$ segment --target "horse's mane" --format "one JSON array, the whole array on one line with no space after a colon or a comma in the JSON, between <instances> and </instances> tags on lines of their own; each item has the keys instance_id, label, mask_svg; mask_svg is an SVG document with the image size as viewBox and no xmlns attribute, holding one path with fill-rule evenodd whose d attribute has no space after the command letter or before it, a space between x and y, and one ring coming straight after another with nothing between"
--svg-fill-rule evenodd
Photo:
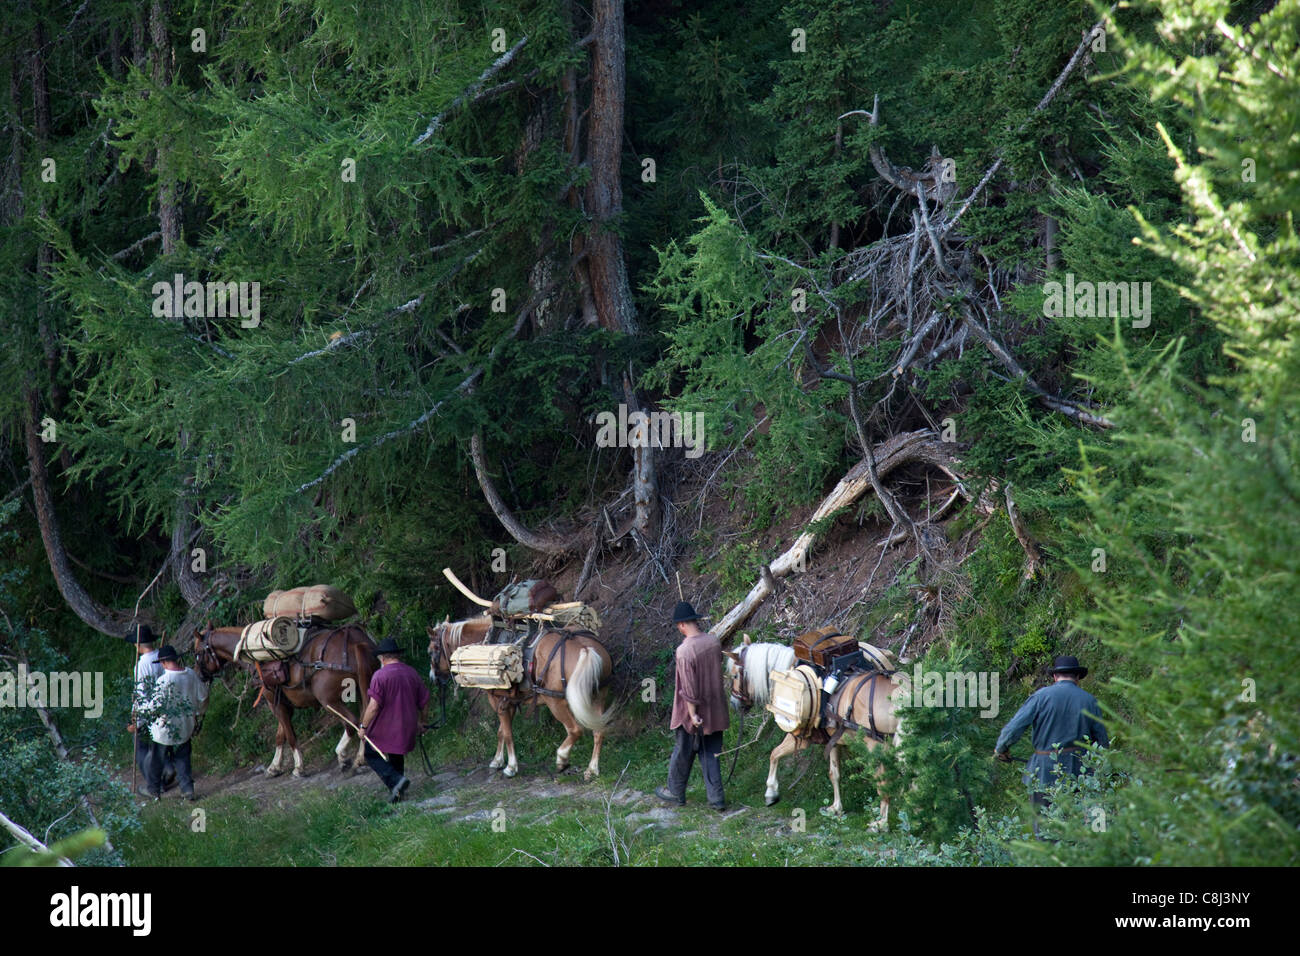
<instances>
[{"instance_id":1,"label":"horse's mane","mask_svg":"<svg viewBox=\"0 0 1300 956\"><path fill-rule=\"evenodd\" d=\"M745 658L745 679L747 692L755 707L764 708L770 699L770 673L775 670L787 670L794 664L794 651L792 647L770 643L758 643L749 645Z\"/></svg>"},{"instance_id":2,"label":"horse's mane","mask_svg":"<svg viewBox=\"0 0 1300 956\"><path fill-rule=\"evenodd\" d=\"M453 622L447 622L442 625L443 631L443 642L444 652L449 655L460 646L464 628L468 620Z\"/></svg>"}]
</instances>

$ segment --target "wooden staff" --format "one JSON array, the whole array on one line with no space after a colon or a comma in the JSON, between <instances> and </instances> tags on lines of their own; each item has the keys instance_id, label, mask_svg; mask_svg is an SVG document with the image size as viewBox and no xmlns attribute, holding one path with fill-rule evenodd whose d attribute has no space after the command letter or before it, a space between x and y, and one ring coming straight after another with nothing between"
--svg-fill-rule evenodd
<instances>
[{"instance_id":1,"label":"wooden staff","mask_svg":"<svg viewBox=\"0 0 1300 956\"><path fill-rule=\"evenodd\" d=\"M336 709L331 705L326 703L324 706L356 731L364 742L369 744L384 760L388 761L388 755L378 748L359 726L351 721L347 716Z\"/></svg>"}]
</instances>

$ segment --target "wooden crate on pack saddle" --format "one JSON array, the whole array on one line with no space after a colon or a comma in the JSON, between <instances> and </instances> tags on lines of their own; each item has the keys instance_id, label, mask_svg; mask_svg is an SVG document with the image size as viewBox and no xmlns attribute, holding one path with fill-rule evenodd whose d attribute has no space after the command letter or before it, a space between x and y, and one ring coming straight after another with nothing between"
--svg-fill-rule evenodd
<instances>
[{"instance_id":1,"label":"wooden crate on pack saddle","mask_svg":"<svg viewBox=\"0 0 1300 956\"><path fill-rule=\"evenodd\" d=\"M797 638L793 644L796 660L810 664L817 668L826 669L830 667L836 658L843 657L860 651L858 641L854 637L841 634L832 627L825 627L804 634Z\"/></svg>"}]
</instances>

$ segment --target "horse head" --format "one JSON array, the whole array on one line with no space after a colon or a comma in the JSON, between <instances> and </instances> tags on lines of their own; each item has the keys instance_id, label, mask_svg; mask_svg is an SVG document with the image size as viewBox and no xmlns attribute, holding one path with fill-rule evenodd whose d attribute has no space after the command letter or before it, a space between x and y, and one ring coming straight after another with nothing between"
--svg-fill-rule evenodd
<instances>
[{"instance_id":1,"label":"horse head","mask_svg":"<svg viewBox=\"0 0 1300 956\"><path fill-rule=\"evenodd\" d=\"M199 677L209 683L233 662L234 643L227 647L227 632L234 631L233 641L237 643L239 628L226 628L214 627L208 621L201 632L195 636L192 648L194 659L194 668ZM214 635L219 639L214 642Z\"/></svg>"},{"instance_id":2,"label":"horse head","mask_svg":"<svg viewBox=\"0 0 1300 956\"><path fill-rule=\"evenodd\" d=\"M728 656L727 673L731 680L731 696L733 706L741 713L746 713L751 709L764 709L770 698L770 675L773 671L786 670L794 666L795 661L793 648L775 643L753 643L746 634L741 647L735 652L724 652Z\"/></svg>"},{"instance_id":3,"label":"horse head","mask_svg":"<svg viewBox=\"0 0 1300 956\"><path fill-rule=\"evenodd\" d=\"M446 648L445 638L450 626L449 616L445 616L443 623L427 627L426 632L430 638L428 649L430 660L430 668L429 673L430 679L439 684L446 682L450 676L450 655Z\"/></svg>"},{"instance_id":4,"label":"horse head","mask_svg":"<svg viewBox=\"0 0 1300 956\"><path fill-rule=\"evenodd\" d=\"M744 634L742 646L735 652L723 649L723 653L727 658L726 672L731 681L731 690L730 697L732 708L742 714L748 713L754 704L746 685L745 672L745 660L752 641L748 634Z\"/></svg>"}]
</instances>

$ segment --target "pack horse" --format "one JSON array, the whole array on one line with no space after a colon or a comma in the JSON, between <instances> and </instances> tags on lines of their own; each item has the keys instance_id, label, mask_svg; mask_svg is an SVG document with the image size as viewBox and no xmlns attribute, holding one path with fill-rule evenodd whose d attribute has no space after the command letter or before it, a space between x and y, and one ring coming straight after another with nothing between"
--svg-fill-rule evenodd
<instances>
[{"instance_id":1,"label":"pack horse","mask_svg":"<svg viewBox=\"0 0 1300 956\"><path fill-rule=\"evenodd\" d=\"M511 778L519 772L513 733L513 717L522 704L541 700L567 732L556 752L557 773L569 767L571 754L584 729L593 732L593 750L583 778L589 781L598 775L602 741L612 722L612 713L605 708L605 689L614 669L609 653L593 631L576 623L559 626L555 616L537 607L505 608L503 597L492 603L475 596L447 571L447 575L466 596L487 609L481 616L428 627L431 679L441 687L454 677L460 684L485 690L498 717L497 750L489 765ZM523 614L510 615L510 610L523 610Z\"/></svg>"},{"instance_id":2,"label":"pack horse","mask_svg":"<svg viewBox=\"0 0 1300 956\"><path fill-rule=\"evenodd\" d=\"M258 701L265 696L277 722L275 755L265 771L273 777L282 773L286 746L293 756L293 777L303 777L303 758L292 723L295 710L324 707L340 720L344 734L335 750L340 771L348 769L350 748L357 746L351 761L354 771L364 768L364 752L356 726L367 701L371 678L379 666L372 637L358 624L337 626L319 615L351 616L355 611L350 604L306 603L314 598L336 602L341 595L333 589L316 586L321 594L299 594L310 589L274 593L266 600L267 619L245 627L208 627L194 639L195 669L203 680L210 681L233 664L254 674L261 685ZM356 701L358 718L352 718L347 701ZM293 618L282 616L285 608L294 601ZM278 639L285 633L297 636L290 644Z\"/></svg>"},{"instance_id":3,"label":"pack horse","mask_svg":"<svg viewBox=\"0 0 1300 956\"><path fill-rule=\"evenodd\" d=\"M771 751L764 800L769 807L779 801L778 765L782 758L815 743L825 744L834 799L827 812L837 816L844 812L839 787L840 769L839 749L845 733L858 733L871 749L883 742L896 744L902 727L895 711L895 702L908 692L906 675L895 671L890 653L825 629L800 636L792 647L770 643L751 643L747 634L738 651L725 651L734 707L745 713L753 707L770 710L787 736ZM888 826L889 800L882 796L879 819L872 827Z\"/></svg>"}]
</instances>

